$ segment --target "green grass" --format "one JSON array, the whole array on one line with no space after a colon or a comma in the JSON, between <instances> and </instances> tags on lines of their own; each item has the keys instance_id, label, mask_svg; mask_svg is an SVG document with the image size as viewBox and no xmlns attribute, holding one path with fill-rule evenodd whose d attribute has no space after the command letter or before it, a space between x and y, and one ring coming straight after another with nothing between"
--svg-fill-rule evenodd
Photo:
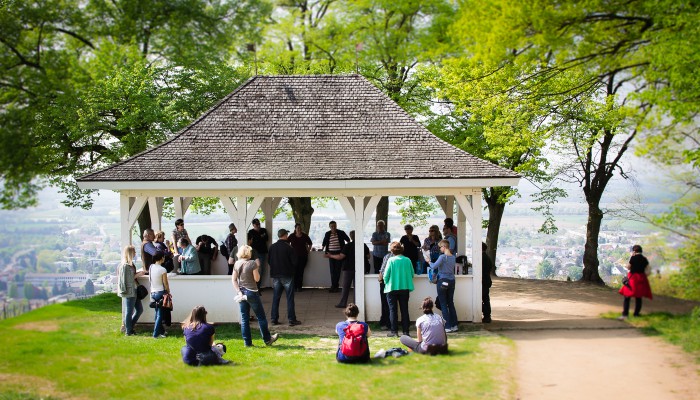
<instances>
[{"instance_id":1,"label":"green grass","mask_svg":"<svg viewBox=\"0 0 700 400\"><path fill-rule=\"evenodd\" d=\"M127 338L118 333L120 322L120 300L114 294L104 294L91 299L49 306L0 322L0 399L39 399L98 398L102 399L131 398L155 394L163 398L240 398L251 394L255 399L380 398L412 398L509 399L515 396L513 369L515 354L513 342L498 336L463 334L450 340L451 355L432 357L412 354L406 357L375 360L369 365L344 365L336 363L334 357L337 340L335 336L295 335L285 334L271 347L265 347L259 336L254 336L255 349L244 349L238 324L217 325L217 341L224 341L228 348L228 357L235 365L200 368L188 367L181 362L180 349L184 342L180 329L172 326L169 338L154 340L143 326L139 335ZM400 346L396 339L370 337L370 347L373 353L380 349Z\"/></svg>"},{"instance_id":2,"label":"green grass","mask_svg":"<svg viewBox=\"0 0 700 400\"><path fill-rule=\"evenodd\" d=\"M700 364L700 307L696 307L691 314L679 315L675 315L668 313L653 313L630 318L626 321L637 328L647 335L652 336L658 336L671 343L680 347L694 357L696 363ZM616 318L620 315L612 312L604 315L607 318Z\"/></svg>"}]
</instances>

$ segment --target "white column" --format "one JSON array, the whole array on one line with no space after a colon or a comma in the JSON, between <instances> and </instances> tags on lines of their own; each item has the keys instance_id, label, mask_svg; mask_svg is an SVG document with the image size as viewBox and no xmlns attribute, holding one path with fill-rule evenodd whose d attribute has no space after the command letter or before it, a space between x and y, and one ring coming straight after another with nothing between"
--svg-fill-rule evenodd
<instances>
[{"instance_id":1,"label":"white column","mask_svg":"<svg viewBox=\"0 0 700 400\"><path fill-rule=\"evenodd\" d=\"M151 227L154 231L158 231L162 230L162 221L163 207L164 199L161 197L149 197L148 199L149 211L151 219Z\"/></svg>"},{"instance_id":2,"label":"white column","mask_svg":"<svg viewBox=\"0 0 700 400\"><path fill-rule=\"evenodd\" d=\"M180 218L184 219L185 213L186 215L187 210L191 204L193 198L189 197L174 197L173 200L175 211L175 217L176 219Z\"/></svg>"},{"instance_id":3,"label":"white column","mask_svg":"<svg viewBox=\"0 0 700 400\"><path fill-rule=\"evenodd\" d=\"M133 203L133 199L123 194L120 194L120 232L121 246L122 250L124 247L132 244L131 237L131 226L132 226L129 222L129 212L130 208Z\"/></svg>"},{"instance_id":4,"label":"white column","mask_svg":"<svg viewBox=\"0 0 700 400\"><path fill-rule=\"evenodd\" d=\"M481 249L482 235L482 220L481 193L481 189L474 189L472 196L473 219L472 226L472 255L474 291L473 304L473 322L480 322L482 314L482 253Z\"/></svg>"}]
</instances>

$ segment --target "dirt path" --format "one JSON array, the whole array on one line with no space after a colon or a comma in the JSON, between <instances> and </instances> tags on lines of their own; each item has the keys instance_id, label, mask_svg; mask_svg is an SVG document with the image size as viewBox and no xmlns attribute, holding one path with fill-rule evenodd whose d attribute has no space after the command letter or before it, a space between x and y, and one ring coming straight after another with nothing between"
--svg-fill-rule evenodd
<instances>
[{"instance_id":1,"label":"dirt path","mask_svg":"<svg viewBox=\"0 0 700 400\"><path fill-rule=\"evenodd\" d=\"M539 281L500 278L495 280L492 290L493 323L486 328L515 340L517 348L518 400L571 399L700 399L700 369L688 354L656 337L647 337L623 322L598 318L601 313L620 310L622 298L614 290L571 282ZM645 301L642 313L657 311L681 313L690 311L697 303L659 297L652 301Z\"/></svg>"}]
</instances>

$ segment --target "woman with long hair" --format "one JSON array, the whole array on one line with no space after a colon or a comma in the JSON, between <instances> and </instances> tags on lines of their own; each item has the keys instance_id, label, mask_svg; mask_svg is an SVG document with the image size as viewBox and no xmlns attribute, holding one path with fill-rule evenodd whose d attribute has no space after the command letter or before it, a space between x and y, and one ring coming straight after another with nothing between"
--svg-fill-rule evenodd
<instances>
[{"instance_id":1,"label":"woman with long hair","mask_svg":"<svg viewBox=\"0 0 700 400\"><path fill-rule=\"evenodd\" d=\"M260 279L260 261L257 259L251 261L252 253L252 248L247 245L240 246L237 255L238 259L234 265L232 276L232 284L236 295L235 299L239 304L241 319L241 331L245 347L253 347L250 326L250 310L252 309L257 318L261 334L266 345L271 346L278 338L278 334L271 335L269 331L268 324L259 292L257 284Z\"/></svg>"},{"instance_id":2,"label":"woman with long hair","mask_svg":"<svg viewBox=\"0 0 700 400\"><path fill-rule=\"evenodd\" d=\"M400 338L400 342L405 346L417 353L426 354L446 354L448 349L447 342L447 337L445 329L445 320L440 316L433 313L433 303L432 298L428 297L423 300L422 307L423 315L417 319L416 323L417 331L417 340L405 335Z\"/></svg>"},{"instance_id":3,"label":"woman with long hair","mask_svg":"<svg viewBox=\"0 0 700 400\"><path fill-rule=\"evenodd\" d=\"M204 355L210 355L212 346L214 342L215 330L214 326L208 323L206 318L207 312L204 306L199 305L193 308L189 316L182 323L183 334L187 344L181 349L182 357L184 363L193 366L206 365L209 363L200 363L203 359Z\"/></svg>"},{"instance_id":4,"label":"woman with long hair","mask_svg":"<svg viewBox=\"0 0 700 400\"><path fill-rule=\"evenodd\" d=\"M151 298L155 303L155 319L154 324L153 337L157 339L161 338L165 338L165 329L163 326L163 297L170 292L166 269L163 267L164 257L162 253L157 253L153 257L153 263L149 268L149 280L151 287Z\"/></svg>"},{"instance_id":5,"label":"woman with long hair","mask_svg":"<svg viewBox=\"0 0 700 400\"><path fill-rule=\"evenodd\" d=\"M439 249L442 254L438 258L434 263L429 263L429 267L433 269L433 273L437 273L438 278L437 282L437 294L443 316L447 323L447 327L446 331L449 333L458 331L458 321L454 303L455 286L456 282L454 273L456 262L456 257L452 254L450 241L442 239L439 243Z\"/></svg>"},{"instance_id":6,"label":"woman with long hair","mask_svg":"<svg viewBox=\"0 0 700 400\"><path fill-rule=\"evenodd\" d=\"M122 260L119 267L118 274L118 296L122 298L122 328L127 337L135 334L134 327L143 311L143 304L137 299L136 290L138 283L136 279L144 274L143 269L137 272L133 261L136 253L134 246L125 246L123 250Z\"/></svg>"}]
</instances>

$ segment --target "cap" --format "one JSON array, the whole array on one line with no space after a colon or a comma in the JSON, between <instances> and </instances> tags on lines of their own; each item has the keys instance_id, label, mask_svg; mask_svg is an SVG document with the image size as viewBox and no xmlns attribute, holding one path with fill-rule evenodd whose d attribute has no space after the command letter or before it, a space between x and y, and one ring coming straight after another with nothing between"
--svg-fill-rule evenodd
<instances>
[{"instance_id":1,"label":"cap","mask_svg":"<svg viewBox=\"0 0 700 400\"><path fill-rule=\"evenodd\" d=\"M289 233L289 231L285 229L279 229L278 232L278 238L279 238L283 237Z\"/></svg>"},{"instance_id":2,"label":"cap","mask_svg":"<svg viewBox=\"0 0 700 400\"><path fill-rule=\"evenodd\" d=\"M252 224L258 224L258 225L260 224L260 220L256 218L252 220Z\"/></svg>"}]
</instances>

